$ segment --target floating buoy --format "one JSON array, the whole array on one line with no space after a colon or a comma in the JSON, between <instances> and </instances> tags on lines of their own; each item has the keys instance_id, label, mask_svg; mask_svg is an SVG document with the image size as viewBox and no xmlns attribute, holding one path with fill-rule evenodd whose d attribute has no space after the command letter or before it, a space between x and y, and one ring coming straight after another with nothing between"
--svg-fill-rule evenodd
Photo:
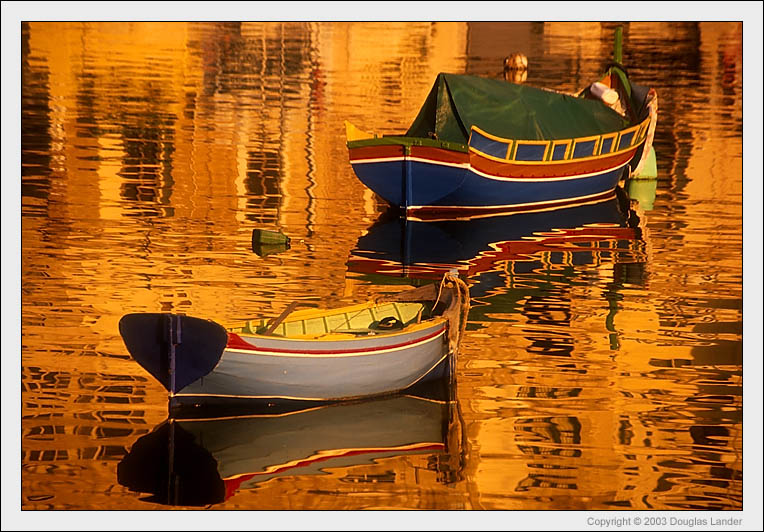
<instances>
[{"instance_id":1,"label":"floating buoy","mask_svg":"<svg viewBox=\"0 0 764 532\"><path fill-rule=\"evenodd\" d=\"M282 233L277 231L273 231L261 229L254 229L252 233L252 248L253 252L262 257L267 255L284 251L290 248L290 238Z\"/></svg>"},{"instance_id":2,"label":"floating buoy","mask_svg":"<svg viewBox=\"0 0 764 532\"><path fill-rule=\"evenodd\" d=\"M254 229L252 233L252 243L269 244L288 244L290 241L289 237L278 231L274 231L261 229Z\"/></svg>"}]
</instances>

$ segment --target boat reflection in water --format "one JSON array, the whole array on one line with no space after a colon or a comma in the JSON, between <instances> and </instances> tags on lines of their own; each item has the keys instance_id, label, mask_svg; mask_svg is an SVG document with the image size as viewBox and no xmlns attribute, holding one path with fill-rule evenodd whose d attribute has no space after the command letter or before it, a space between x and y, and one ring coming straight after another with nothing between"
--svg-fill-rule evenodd
<instances>
[{"instance_id":1,"label":"boat reflection in water","mask_svg":"<svg viewBox=\"0 0 764 532\"><path fill-rule=\"evenodd\" d=\"M512 273L526 273L538 270L543 263L556 263L573 265L592 264L608 253L637 253L644 229L637 213L630 208L628 195L620 188L610 197L595 203L552 210L526 212L464 219L415 219L400 217L393 211L386 211L359 240L348 261L349 271L366 275L378 282L385 283L378 275L419 279L437 278L445 272L456 268L461 276L469 278L481 276L472 280L472 296L478 297L491 289L490 280L481 275L499 269L506 275L506 265L511 264Z\"/></svg>"},{"instance_id":2,"label":"boat reflection in water","mask_svg":"<svg viewBox=\"0 0 764 532\"><path fill-rule=\"evenodd\" d=\"M519 331L526 340L526 350L532 355L571 356L575 347L572 331L576 286L598 284L609 309L604 323L612 349L620 342L613 322L619 309L619 290L626 285L645 286L648 249L643 218L626 193L619 187L612 196L602 201L559 209L464 219L405 219L389 211L383 214L358 241L348 260L348 269L362 281L378 284L388 284L438 278L445 271L456 270L469 284L471 303L468 329L484 329L490 321L520 324Z\"/></svg>"},{"instance_id":3,"label":"boat reflection in water","mask_svg":"<svg viewBox=\"0 0 764 532\"><path fill-rule=\"evenodd\" d=\"M350 403L341 403L297 411L210 418L170 418L136 441L129 453L118 466L118 482L132 491L153 494L143 500L166 505L189 506L204 506L224 502L236 492L277 477L321 474L330 468L370 464L376 460L403 455L428 453L434 457L427 462L435 468L441 482L457 481L463 461L458 405L452 398L433 393L427 396L401 395Z\"/></svg>"}]
</instances>

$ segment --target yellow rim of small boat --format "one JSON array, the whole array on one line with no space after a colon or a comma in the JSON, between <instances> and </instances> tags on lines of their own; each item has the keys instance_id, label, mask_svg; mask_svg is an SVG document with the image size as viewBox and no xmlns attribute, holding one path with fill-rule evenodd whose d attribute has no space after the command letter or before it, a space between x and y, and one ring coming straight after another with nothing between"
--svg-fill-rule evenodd
<instances>
[{"instance_id":1,"label":"yellow rim of small boat","mask_svg":"<svg viewBox=\"0 0 764 532\"><path fill-rule=\"evenodd\" d=\"M448 321L444 318L437 317L419 321L421 312L426 308L423 304L410 302L386 302L380 303L369 302L335 309L305 309L293 312L269 335L257 334L268 323L267 319L262 318L227 324L226 329L231 332L265 338L280 338L292 340L328 341L367 337L365 335L359 336L358 332L366 330L378 335L390 335L410 333L430 327L435 323ZM404 324L404 329L385 330L368 328L370 324L389 316L397 318Z\"/></svg>"}]
</instances>

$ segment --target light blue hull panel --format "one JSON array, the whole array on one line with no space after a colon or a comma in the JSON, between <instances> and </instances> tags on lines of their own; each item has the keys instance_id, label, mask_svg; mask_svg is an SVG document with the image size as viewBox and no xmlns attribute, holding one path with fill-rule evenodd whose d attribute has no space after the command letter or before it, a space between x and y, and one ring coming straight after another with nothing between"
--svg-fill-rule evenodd
<instances>
[{"instance_id":1,"label":"light blue hull panel","mask_svg":"<svg viewBox=\"0 0 764 532\"><path fill-rule=\"evenodd\" d=\"M446 326L442 323L425 330L420 336L431 336L425 340L395 347L350 353L344 352L342 342L333 342L336 354L308 355L292 352L295 341L283 341L288 352L266 352L246 351L227 348L211 373L180 390L175 396L207 396L241 398L275 398L309 400L337 400L389 393L403 390L433 375L434 370L447 359ZM357 347L358 341L344 341L345 347Z\"/></svg>"}]
</instances>

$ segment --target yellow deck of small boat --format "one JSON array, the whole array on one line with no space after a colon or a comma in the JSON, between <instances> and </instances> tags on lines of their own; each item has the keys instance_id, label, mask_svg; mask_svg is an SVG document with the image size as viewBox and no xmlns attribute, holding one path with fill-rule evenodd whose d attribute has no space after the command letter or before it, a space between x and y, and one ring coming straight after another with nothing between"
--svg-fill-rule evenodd
<instances>
[{"instance_id":1,"label":"yellow deck of small boat","mask_svg":"<svg viewBox=\"0 0 764 532\"><path fill-rule=\"evenodd\" d=\"M420 303L402 302L392 302L379 304L372 302L335 309L306 309L293 312L269 335L262 335L270 320L263 318L227 325L227 330L234 333L267 337L282 337L292 339L304 339L328 341L358 338L370 333L381 334L406 333L415 331L432 325L432 320L423 321L422 315L426 313L426 306ZM386 330L369 327L386 317L395 317L403 323L403 329Z\"/></svg>"}]
</instances>

